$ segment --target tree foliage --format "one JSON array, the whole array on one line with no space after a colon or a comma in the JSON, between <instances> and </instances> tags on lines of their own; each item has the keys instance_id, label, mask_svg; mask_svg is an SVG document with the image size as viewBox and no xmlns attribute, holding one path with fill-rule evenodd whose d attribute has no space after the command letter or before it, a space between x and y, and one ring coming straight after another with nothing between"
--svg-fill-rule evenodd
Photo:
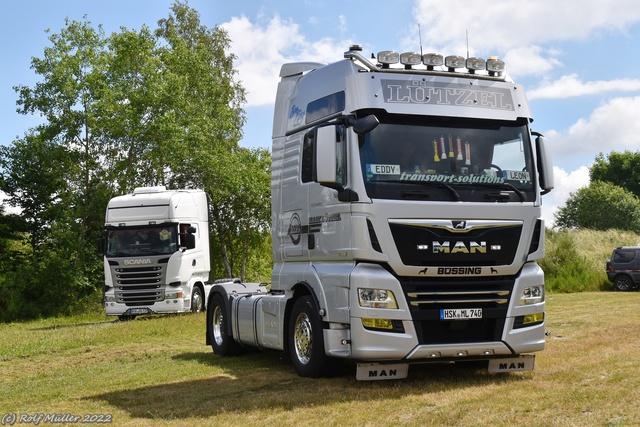
<instances>
[{"instance_id":1,"label":"tree foliage","mask_svg":"<svg viewBox=\"0 0 640 427\"><path fill-rule=\"evenodd\" d=\"M640 152L635 152L626 151L622 153L613 151L605 158L602 153L598 154L593 164L590 168L590 177L591 181L597 181L608 182L623 188L632 193L637 197L640 197Z\"/></svg>"},{"instance_id":2,"label":"tree foliage","mask_svg":"<svg viewBox=\"0 0 640 427\"><path fill-rule=\"evenodd\" d=\"M640 217L639 200L632 192L608 182L594 181L588 187L584 187L571 194L566 203L554 214L556 226L560 228L585 228L597 230L617 229L640 232Z\"/></svg>"},{"instance_id":3,"label":"tree foliage","mask_svg":"<svg viewBox=\"0 0 640 427\"><path fill-rule=\"evenodd\" d=\"M103 224L107 201L113 196L130 192L137 186L164 185L170 188L204 188L209 197L213 215L223 215L212 223L212 242L221 242L220 258L213 258L214 270L231 275L243 275L247 260L254 259L252 242L264 240L269 218L269 152L248 150L238 146L245 118L242 106L245 100L244 88L235 80L234 56L228 53L230 42L224 29L201 26L199 14L184 3L175 2L168 17L160 20L156 31L144 26L138 31L123 28L107 37L99 25L96 29L85 17L82 22L66 20L64 29L49 36L51 45L45 48L43 56L32 60L32 68L42 79L33 86L16 86L18 113L42 116L43 124L28 130L24 137L0 148L0 189L6 193L8 205L18 209L26 232L16 239L25 239L27 249L21 247L22 256L27 258L8 276L0 277L0 307L6 307L4 319L55 314L71 310L75 303L93 295L102 288L103 278L101 260L95 249L95 242Z\"/></svg>"}]
</instances>

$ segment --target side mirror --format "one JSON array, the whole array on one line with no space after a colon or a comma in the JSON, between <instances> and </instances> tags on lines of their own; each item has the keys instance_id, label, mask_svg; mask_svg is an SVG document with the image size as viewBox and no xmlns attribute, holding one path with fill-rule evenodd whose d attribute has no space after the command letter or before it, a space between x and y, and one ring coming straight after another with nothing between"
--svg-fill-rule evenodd
<instances>
[{"instance_id":1,"label":"side mirror","mask_svg":"<svg viewBox=\"0 0 640 427\"><path fill-rule=\"evenodd\" d=\"M372 114L356 120L353 123L352 127L354 132L359 135L363 135L373 130L378 126L379 122L376 116Z\"/></svg>"},{"instance_id":2,"label":"side mirror","mask_svg":"<svg viewBox=\"0 0 640 427\"><path fill-rule=\"evenodd\" d=\"M337 152L336 141L336 127L332 125L323 127L316 129L315 163L316 177L316 182L323 184L335 184L337 181L337 171L336 156Z\"/></svg>"},{"instance_id":3,"label":"side mirror","mask_svg":"<svg viewBox=\"0 0 640 427\"><path fill-rule=\"evenodd\" d=\"M542 191L541 192L542 195L549 193L554 187L554 179L551 155L548 145L544 136L540 135L536 139L537 162L538 166L539 182Z\"/></svg>"},{"instance_id":4,"label":"side mirror","mask_svg":"<svg viewBox=\"0 0 640 427\"><path fill-rule=\"evenodd\" d=\"M196 228L191 226L186 228L186 233L184 236L184 240L186 249L194 249L196 246L196 237L195 239Z\"/></svg>"},{"instance_id":5,"label":"side mirror","mask_svg":"<svg viewBox=\"0 0 640 427\"><path fill-rule=\"evenodd\" d=\"M107 232L104 231L100 232L97 244L98 244L98 250L100 254L104 255L106 252L106 241L107 243L106 237L106 233Z\"/></svg>"}]
</instances>

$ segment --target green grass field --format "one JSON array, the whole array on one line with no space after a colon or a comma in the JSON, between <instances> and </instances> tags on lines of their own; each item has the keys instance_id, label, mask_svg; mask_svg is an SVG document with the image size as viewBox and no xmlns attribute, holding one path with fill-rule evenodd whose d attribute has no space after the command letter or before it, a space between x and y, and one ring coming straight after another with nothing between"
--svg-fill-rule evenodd
<instances>
[{"instance_id":1,"label":"green grass field","mask_svg":"<svg viewBox=\"0 0 640 427\"><path fill-rule=\"evenodd\" d=\"M389 425L432 426L640 426L640 293L595 292L574 294L552 294L547 296L547 348L537 356L534 372L494 375L467 366L437 365L411 366L408 379L394 381L356 382L354 368L348 366L340 377L313 380L298 377L291 366L281 364L277 352L255 353L233 358L219 358L204 344L205 314L141 318L127 323L105 318L69 318L0 325L0 422L34 425L38 415L78 416L107 414L86 420L109 421L118 426L176 425L265 426L385 426Z\"/></svg>"}]
</instances>

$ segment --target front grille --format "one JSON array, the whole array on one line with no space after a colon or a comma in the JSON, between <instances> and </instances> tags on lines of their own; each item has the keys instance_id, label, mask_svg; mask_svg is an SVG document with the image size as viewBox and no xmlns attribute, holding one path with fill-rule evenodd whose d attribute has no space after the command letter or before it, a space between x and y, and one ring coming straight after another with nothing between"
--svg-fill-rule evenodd
<instances>
[{"instance_id":1,"label":"front grille","mask_svg":"<svg viewBox=\"0 0 640 427\"><path fill-rule=\"evenodd\" d=\"M392 235L402 261L406 265L431 267L429 266L450 267L511 265L517 252L522 231L522 221L485 221L479 220L459 221L437 220L390 220L389 224Z\"/></svg>"},{"instance_id":2,"label":"front grille","mask_svg":"<svg viewBox=\"0 0 640 427\"><path fill-rule=\"evenodd\" d=\"M464 342L476 342L497 341L501 340L506 315L515 280L512 276L507 278L457 279L432 281L424 279L400 278L405 295L408 302L420 344L444 344ZM441 320L441 310L447 309L482 309L482 319L456 320Z\"/></svg>"},{"instance_id":3,"label":"front grille","mask_svg":"<svg viewBox=\"0 0 640 427\"><path fill-rule=\"evenodd\" d=\"M156 302L163 301L165 292L164 288L166 269L166 263L161 260L148 265L131 267L120 265L121 263L116 260L110 260L110 266L114 283L114 290L116 302L125 304L128 306L139 306L152 305Z\"/></svg>"}]
</instances>

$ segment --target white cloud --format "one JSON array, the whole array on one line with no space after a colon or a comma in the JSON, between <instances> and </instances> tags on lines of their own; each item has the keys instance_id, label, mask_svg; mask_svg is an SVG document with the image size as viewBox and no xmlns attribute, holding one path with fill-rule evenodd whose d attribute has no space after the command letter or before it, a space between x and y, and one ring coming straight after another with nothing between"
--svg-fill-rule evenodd
<instances>
[{"instance_id":1,"label":"white cloud","mask_svg":"<svg viewBox=\"0 0 640 427\"><path fill-rule=\"evenodd\" d=\"M590 95L613 91L636 91L640 90L640 80L636 79L617 79L606 81L602 81L582 82L576 74L562 76L558 81L546 83L539 87L528 91L528 99L553 98L565 98L586 95Z\"/></svg>"},{"instance_id":2,"label":"white cloud","mask_svg":"<svg viewBox=\"0 0 640 427\"><path fill-rule=\"evenodd\" d=\"M313 42L306 39L301 33L297 24L290 20L284 20L277 16L265 23L252 23L248 17L234 17L231 21L220 25L227 31L231 41L231 51L238 57L234 66L238 72L240 81L247 92L247 107L271 104L274 101L281 65L288 62L307 61L328 63L339 59L351 41L336 41L330 38L323 38ZM341 25L346 25L346 20L340 20Z\"/></svg>"},{"instance_id":3,"label":"white cloud","mask_svg":"<svg viewBox=\"0 0 640 427\"><path fill-rule=\"evenodd\" d=\"M478 49L484 50L498 48L505 50L550 41L581 39L597 31L620 31L640 20L640 11L635 0L508 0L476 0L471 4L466 0L417 0L414 13L422 26L422 33L426 40L446 44L459 43L465 39L465 32L469 32L471 45Z\"/></svg>"},{"instance_id":4,"label":"white cloud","mask_svg":"<svg viewBox=\"0 0 640 427\"><path fill-rule=\"evenodd\" d=\"M593 159L599 153L608 153L612 151L622 152L626 150L637 151L640 147L640 101L640 97L624 97L612 99L594 109L588 119L581 119L571 126L565 135L555 131L546 132L548 139L553 141L552 150L555 160L574 157L578 154L582 156L588 156Z\"/></svg>"},{"instance_id":5,"label":"white cloud","mask_svg":"<svg viewBox=\"0 0 640 427\"><path fill-rule=\"evenodd\" d=\"M542 216L547 227L553 227L554 221L554 213L565 204L570 195L580 188L585 187L589 185L589 170L585 165L571 172L567 172L560 168L554 166L554 171L555 189L543 197L543 201Z\"/></svg>"},{"instance_id":6,"label":"white cloud","mask_svg":"<svg viewBox=\"0 0 640 427\"><path fill-rule=\"evenodd\" d=\"M560 42L570 40L580 40L605 33L624 33L632 24L640 22L640 11L636 0L500 0L475 0L471 3L467 0L415 0L414 14L421 27L422 41L427 51L435 51L445 54L465 54L468 48L470 56L482 56L498 55L505 57L510 76L543 75L551 69L562 65L559 59L559 52L541 47L548 43L556 45ZM403 41L404 46L413 46L418 37L417 28L409 33Z\"/></svg>"},{"instance_id":7,"label":"white cloud","mask_svg":"<svg viewBox=\"0 0 640 427\"><path fill-rule=\"evenodd\" d=\"M640 120L640 97L629 97L612 99L595 109L588 118L579 120L570 127L565 134L554 130L545 133L549 141L553 141L551 147L555 164L573 164L576 158L580 158L582 163L587 161L592 163L598 153L608 154L612 151L622 152L626 150L637 151L640 147ZM543 216L548 225L552 224L554 212L565 203L570 194L578 189L589 185L588 166L582 166L570 172L558 167L554 167L554 175L556 188L543 198Z\"/></svg>"},{"instance_id":8,"label":"white cloud","mask_svg":"<svg viewBox=\"0 0 640 427\"><path fill-rule=\"evenodd\" d=\"M529 75L544 75L553 69L561 65L556 56L558 52L554 50L546 50L539 46L531 45L517 47L508 50L505 55L504 60L507 65L507 71L510 76L514 78ZM531 95L527 96L531 99Z\"/></svg>"}]
</instances>

